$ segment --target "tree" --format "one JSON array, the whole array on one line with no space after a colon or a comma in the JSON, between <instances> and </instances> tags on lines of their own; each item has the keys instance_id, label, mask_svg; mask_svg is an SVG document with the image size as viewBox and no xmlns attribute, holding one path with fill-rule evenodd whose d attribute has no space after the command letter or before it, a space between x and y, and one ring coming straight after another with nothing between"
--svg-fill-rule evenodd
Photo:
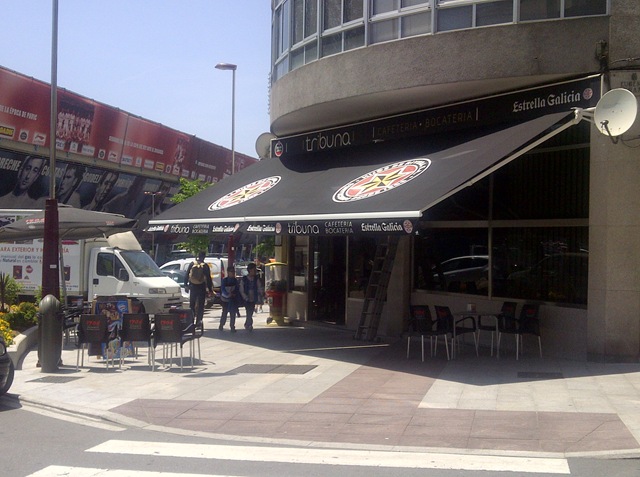
<instances>
[{"instance_id":1,"label":"tree","mask_svg":"<svg viewBox=\"0 0 640 477\"><path fill-rule=\"evenodd\" d=\"M188 180L180 177L180 190L170 199L173 203L178 204L208 188L213 184L203 182L199 180ZM209 237L205 235L189 235L185 242L180 243L179 246L196 256L201 251L207 251L209 244Z\"/></svg>"},{"instance_id":2,"label":"tree","mask_svg":"<svg viewBox=\"0 0 640 477\"><path fill-rule=\"evenodd\" d=\"M22 286L17 282L8 274L0 273L0 311L6 311L9 309L9 305L11 305L15 303L22 288Z\"/></svg>"},{"instance_id":3,"label":"tree","mask_svg":"<svg viewBox=\"0 0 640 477\"><path fill-rule=\"evenodd\" d=\"M271 236L266 236L268 237L263 237L263 241L256 245L255 250L257 258L264 257L269 258L275 256L275 237Z\"/></svg>"}]
</instances>

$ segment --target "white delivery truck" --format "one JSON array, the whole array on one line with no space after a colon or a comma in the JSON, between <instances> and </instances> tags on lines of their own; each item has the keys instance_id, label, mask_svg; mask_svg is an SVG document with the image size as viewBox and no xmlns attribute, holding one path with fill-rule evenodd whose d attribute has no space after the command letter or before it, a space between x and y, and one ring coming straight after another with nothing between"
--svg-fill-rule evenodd
<instances>
[{"instance_id":1,"label":"white delivery truck","mask_svg":"<svg viewBox=\"0 0 640 477\"><path fill-rule=\"evenodd\" d=\"M130 231L105 238L88 239L75 241L63 240L62 246L65 283L68 298L76 297L91 301L96 296L124 296L137 299L142 303L146 312L152 314L169 311L171 307L181 307L182 297L179 285L162 273L150 256L142 250L134 235ZM22 294L34 294L41 285L42 275L42 240L34 240L27 243L0 243L0 271L11 276L22 285Z\"/></svg>"}]
</instances>

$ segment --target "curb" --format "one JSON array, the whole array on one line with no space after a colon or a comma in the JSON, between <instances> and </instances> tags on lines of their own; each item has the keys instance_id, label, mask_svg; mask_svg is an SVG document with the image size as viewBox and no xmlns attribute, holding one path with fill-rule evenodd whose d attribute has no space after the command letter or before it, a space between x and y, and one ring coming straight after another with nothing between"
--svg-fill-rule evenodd
<instances>
[{"instance_id":1,"label":"curb","mask_svg":"<svg viewBox=\"0 0 640 477\"><path fill-rule=\"evenodd\" d=\"M38 343L38 327L34 326L26 330L14 338L14 343L8 347L8 352L16 370L22 369L22 365L24 358L29 350L30 350Z\"/></svg>"}]
</instances>

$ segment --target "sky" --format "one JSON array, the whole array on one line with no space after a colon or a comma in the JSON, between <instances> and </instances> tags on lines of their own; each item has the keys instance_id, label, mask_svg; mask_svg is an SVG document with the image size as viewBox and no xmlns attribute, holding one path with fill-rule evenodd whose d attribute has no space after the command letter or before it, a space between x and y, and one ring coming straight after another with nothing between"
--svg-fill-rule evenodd
<instances>
[{"instance_id":1,"label":"sky","mask_svg":"<svg viewBox=\"0 0 640 477\"><path fill-rule=\"evenodd\" d=\"M269 90L271 13L269 0L59 0L57 80L58 87L231 149L232 99L232 72L215 69L215 65L222 62L236 64L235 113L235 150L256 158L255 141L260 134L269 131ZM2 1L3 47L0 51L0 66L51 83L52 0Z\"/></svg>"}]
</instances>

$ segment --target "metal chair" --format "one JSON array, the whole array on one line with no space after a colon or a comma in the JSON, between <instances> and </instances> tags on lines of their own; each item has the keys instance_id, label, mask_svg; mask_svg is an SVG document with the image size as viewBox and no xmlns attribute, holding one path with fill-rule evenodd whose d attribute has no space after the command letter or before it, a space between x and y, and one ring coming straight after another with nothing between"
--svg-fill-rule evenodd
<instances>
[{"instance_id":1,"label":"metal chair","mask_svg":"<svg viewBox=\"0 0 640 477\"><path fill-rule=\"evenodd\" d=\"M200 340L204 332L203 321L194 321L194 315L192 309L171 309L169 313L177 314L180 318L183 328L183 333L186 335L193 334L192 339L197 340L198 354L198 360L202 361L201 357Z\"/></svg>"},{"instance_id":2,"label":"metal chair","mask_svg":"<svg viewBox=\"0 0 640 477\"><path fill-rule=\"evenodd\" d=\"M127 346L127 342L132 343L135 357L137 357L137 342L146 342L148 347L147 354L147 359L149 366L152 366L154 350L152 347L152 332L149 314L143 313L124 313L122 319L122 327L120 331L121 346L120 353L120 367L125 358Z\"/></svg>"},{"instance_id":3,"label":"metal chair","mask_svg":"<svg viewBox=\"0 0 640 477\"><path fill-rule=\"evenodd\" d=\"M522 308L519 317L504 315L499 316L498 324L497 355L500 358L500 346L501 336L503 333L515 335L516 341L516 359L518 360L522 352L523 335L528 334L537 336L538 340L540 357L542 358L542 353L540 329L538 314L539 306L532 304L525 304Z\"/></svg>"},{"instance_id":4,"label":"metal chair","mask_svg":"<svg viewBox=\"0 0 640 477\"><path fill-rule=\"evenodd\" d=\"M106 366L108 370L109 364L109 355L108 346L113 337L109 329L109 321L107 316L99 314L85 314L80 316L80 320L78 324L77 333L77 342L78 344L76 370L79 370L80 357L82 354L82 360L81 365L84 366L84 355L85 345L90 344L100 345L100 351L102 354L102 344L107 345ZM111 355L111 361L113 367L113 355Z\"/></svg>"},{"instance_id":5,"label":"metal chair","mask_svg":"<svg viewBox=\"0 0 640 477\"><path fill-rule=\"evenodd\" d=\"M478 331L491 331L491 356L493 356L494 339L494 335L497 331L497 324L500 317L505 315L515 317L517 304L518 303L508 301L503 303L500 314L494 315L478 315ZM490 319L490 324L486 321Z\"/></svg>"},{"instance_id":6,"label":"metal chair","mask_svg":"<svg viewBox=\"0 0 640 477\"><path fill-rule=\"evenodd\" d=\"M436 315L440 318L448 320L451 324L452 332L452 356L455 358L458 337L468 333L473 333L476 356L478 356L478 336L475 318L472 316L463 316L457 319L452 314L449 307L445 306L435 306Z\"/></svg>"},{"instance_id":7,"label":"metal chair","mask_svg":"<svg viewBox=\"0 0 640 477\"><path fill-rule=\"evenodd\" d=\"M437 352L438 337L443 335L445 344L448 361L450 358L447 335L452 334L452 322L445 318L436 317L435 321L432 317L428 306L424 305L415 305L410 307L410 321L412 329L408 337L407 344L407 357L409 359L411 338L417 334L421 340L422 362L424 362L424 337L428 336L430 340L430 354L432 358Z\"/></svg>"},{"instance_id":8,"label":"metal chair","mask_svg":"<svg viewBox=\"0 0 640 477\"><path fill-rule=\"evenodd\" d=\"M156 314L154 320L153 347L159 344L163 344L163 367L167 353L167 344L169 348L170 362L169 367L171 367L173 356L173 345L180 346L180 369L183 370L183 345L188 342L190 343L191 366L193 369L193 341L195 334L193 331L185 333L182 322L179 315L175 313L168 313L164 314ZM152 370L155 370L155 360L152 365Z\"/></svg>"}]
</instances>

